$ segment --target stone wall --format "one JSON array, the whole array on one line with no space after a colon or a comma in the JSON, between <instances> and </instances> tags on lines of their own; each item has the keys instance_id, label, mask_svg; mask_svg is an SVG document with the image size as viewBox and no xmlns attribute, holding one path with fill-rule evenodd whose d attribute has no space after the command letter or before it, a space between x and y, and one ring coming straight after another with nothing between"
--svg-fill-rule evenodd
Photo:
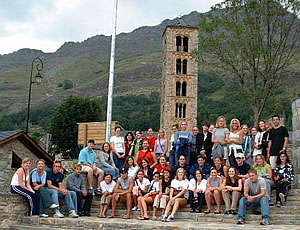
<instances>
[{"instance_id":1,"label":"stone wall","mask_svg":"<svg viewBox=\"0 0 300 230\"><path fill-rule=\"evenodd\" d=\"M9 192L10 190L10 185L11 179L16 170L15 168L11 168L12 158L12 152L14 152L22 159L26 157L30 159L31 159L31 168L32 170L35 166L35 162L39 159L17 139L7 143L0 147L0 169L1 167L0 176L0 191L5 192Z\"/></svg>"},{"instance_id":2,"label":"stone wall","mask_svg":"<svg viewBox=\"0 0 300 230\"><path fill-rule=\"evenodd\" d=\"M0 193L0 229L10 229L10 226L13 224L22 222L23 216L24 218L27 214L27 208L26 201L20 196L15 194L7 193L2 193L4 192Z\"/></svg>"},{"instance_id":3,"label":"stone wall","mask_svg":"<svg viewBox=\"0 0 300 230\"><path fill-rule=\"evenodd\" d=\"M295 98L293 101L292 105L293 119L292 117L293 129L293 164L296 176L294 184L296 188L297 187L300 188L300 98Z\"/></svg>"}]
</instances>

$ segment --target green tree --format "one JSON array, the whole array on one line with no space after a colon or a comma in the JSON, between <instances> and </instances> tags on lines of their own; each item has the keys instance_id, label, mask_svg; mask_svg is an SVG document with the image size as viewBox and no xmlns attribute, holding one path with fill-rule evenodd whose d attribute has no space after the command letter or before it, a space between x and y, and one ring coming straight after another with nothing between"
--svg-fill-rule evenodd
<instances>
[{"instance_id":1,"label":"green tree","mask_svg":"<svg viewBox=\"0 0 300 230\"><path fill-rule=\"evenodd\" d=\"M299 43L300 37L300 25L299 20L300 4L300 0L225 0L222 3L215 5L209 13L201 15L200 24L200 50L202 58L208 64L214 65L228 79L238 82L242 90L242 93L252 107L255 122L257 123L270 97L274 95L274 91L280 84L282 79L287 77L287 68L299 60L300 47Z\"/></svg>"},{"instance_id":2,"label":"green tree","mask_svg":"<svg viewBox=\"0 0 300 230\"><path fill-rule=\"evenodd\" d=\"M77 123L82 122L92 122L101 121L102 117L101 108L99 100L93 99L70 96L62 104L58 106L52 118L49 126L49 130L52 135L52 141L57 147L57 152L62 152L66 155L68 155L73 159L77 158L79 153L79 149L77 144L78 136L78 127Z\"/></svg>"}]
</instances>

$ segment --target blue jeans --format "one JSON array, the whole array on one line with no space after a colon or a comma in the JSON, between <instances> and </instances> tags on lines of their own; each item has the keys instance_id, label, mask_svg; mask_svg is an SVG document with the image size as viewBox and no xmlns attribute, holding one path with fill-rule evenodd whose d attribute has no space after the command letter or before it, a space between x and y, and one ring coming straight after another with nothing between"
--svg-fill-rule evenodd
<instances>
[{"instance_id":1,"label":"blue jeans","mask_svg":"<svg viewBox=\"0 0 300 230\"><path fill-rule=\"evenodd\" d=\"M114 177L112 178L115 179L120 176L119 169L117 168L111 168L105 167L101 167L101 168L104 172L106 174L110 174Z\"/></svg>"},{"instance_id":2,"label":"blue jeans","mask_svg":"<svg viewBox=\"0 0 300 230\"><path fill-rule=\"evenodd\" d=\"M118 157L114 152L113 155L113 159L116 166L120 171L123 167L125 160L124 158L120 158L122 159L118 158ZM121 152L121 154L119 153L121 156L122 154ZM125 154L124 152L123 154Z\"/></svg>"},{"instance_id":3,"label":"blue jeans","mask_svg":"<svg viewBox=\"0 0 300 230\"><path fill-rule=\"evenodd\" d=\"M54 193L53 199L55 200L55 204L58 204L58 199L61 198L65 200L67 207L69 212L74 211L78 212L77 211L77 199L76 192L67 190L70 192L66 195L65 196L62 192L55 190L53 190L57 193Z\"/></svg>"},{"instance_id":4,"label":"blue jeans","mask_svg":"<svg viewBox=\"0 0 300 230\"><path fill-rule=\"evenodd\" d=\"M175 150L171 150L169 153L169 162L172 167L174 167L176 165L175 154Z\"/></svg>"},{"instance_id":5,"label":"blue jeans","mask_svg":"<svg viewBox=\"0 0 300 230\"><path fill-rule=\"evenodd\" d=\"M56 190L43 187L42 186L39 190L40 196L40 214L46 214L44 210L53 204L59 205L58 200L57 200L53 197L57 196L55 194L57 193Z\"/></svg>"},{"instance_id":6,"label":"blue jeans","mask_svg":"<svg viewBox=\"0 0 300 230\"><path fill-rule=\"evenodd\" d=\"M239 202L239 207L238 218L244 220L245 220L246 209L247 207L260 206L261 208L262 219L270 221L269 208L269 198L266 196L263 197L258 199L253 200L255 201L253 202L248 202L248 200L244 197L241 198Z\"/></svg>"},{"instance_id":7,"label":"blue jeans","mask_svg":"<svg viewBox=\"0 0 300 230\"><path fill-rule=\"evenodd\" d=\"M174 163L178 164L179 157L182 155L184 155L186 159L186 164L189 165L190 159L190 145L189 147L186 143L184 146L180 147L176 146L175 159L176 162Z\"/></svg>"}]
</instances>

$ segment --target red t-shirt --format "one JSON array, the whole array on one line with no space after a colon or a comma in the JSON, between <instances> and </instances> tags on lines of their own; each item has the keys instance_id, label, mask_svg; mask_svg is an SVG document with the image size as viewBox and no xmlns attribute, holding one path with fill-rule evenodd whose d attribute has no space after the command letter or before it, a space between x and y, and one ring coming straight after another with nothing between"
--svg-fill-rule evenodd
<instances>
[{"instance_id":1,"label":"red t-shirt","mask_svg":"<svg viewBox=\"0 0 300 230\"><path fill-rule=\"evenodd\" d=\"M140 150L138 153L138 157L137 162L140 168L142 164L142 160L146 158L149 162L149 167L155 163L153 158L152 153L151 151L143 152L145 151Z\"/></svg>"},{"instance_id":2,"label":"red t-shirt","mask_svg":"<svg viewBox=\"0 0 300 230\"><path fill-rule=\"evenodd\" d=\"M169 164L165 165L167 166L158 165L155 167L157 171L161 174L162 174L164 169L167 168L172 169L172 166Z\"/></svg>"},{"instance_id":3,"label":"red t-shirt","mask_svg":"<svg viewBox=\"0 0 300 230\"><path fill-rule=\"evenodd\" d=\"M150 143L149 144L150 151L154 151L155 141L156 143L157 137L146 137L145 140L146 140Z\"/></svg>"}]
</instances>

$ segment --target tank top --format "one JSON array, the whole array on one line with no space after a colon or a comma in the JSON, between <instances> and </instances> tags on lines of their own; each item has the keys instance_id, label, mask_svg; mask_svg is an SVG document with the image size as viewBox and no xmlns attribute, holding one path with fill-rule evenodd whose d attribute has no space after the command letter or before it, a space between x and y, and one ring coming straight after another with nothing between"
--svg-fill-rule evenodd
<instances>
[{"instance_id":1,"label":"tank top","mask_svg":"<svg viewBox=\"0 0 300 230\"><path fill-rule=\"evenodd\" d=\"M160 154L164 153L164 152L166 148L166 139L156 139L156 153L162 153Z\"/></svg>"},{"instance_id":2,"label":"tank top","mask_svg":"<svg viewBox=\"0 0 300 230\"><path fill-rule=\"evenodd\" d=\"M123 181L125 180L121 177L119 178L118 179L120 183L121 189L124 190L128 190L129 188L130 182L130 178L128 177L127 181Z\"/></svg>"},{"instance_id":3,"label":"tank top","mask_svg":"<svg viewBox=\"0 0 300 230\"><path fill-rule=\"evenodd\" d=\"M217 188L215 187L220 187L221 186L220 182L221 178L220 176L217 176L217 179L215 184L212 182L214 182L212 178L213 177L209 177L210 181L210 187Z\"/></svg>"},{"instance_id":4,"label":"tank top","mask_svg":"<svg viewBox=\"0 0 300 230\"><path fill-rule=\"evenodd\" d=\"M226 185L233 187L238 187L239 186L238 181L239 180L235 180L235 182L232 182L230 179L229 182L226 182Z\"/></svg>"},{"instance_id":5,"label":"tank top","mask_svg":"<svg viewBox=\"0 0 300 230\"><path fill-rule=\"evenodd\" d=\"M239 141L240 139L240 132L236 133L230 132L229 138L231 139L229 140L234 140Z\"/></svg>"},{"instance_id":6,"label":"tank top","mask_svg":"<svg viewBox=\"0 0 300 230\"><path fill-rule=\"evenodd\" d=\"M166 188L170 187L171 183L171 179L168 179L170 180L166 182L163 178L162 180L162 193L165 193L166 189Z\"/></svg>"},{"instance_id":7,"label":"tank top","mask_svg":"<svg viewBox=\"0 0 300 230\"><path fill-rule=\"evenodd\" d=\"M146 158L149 162L149 166L153 165L154 164L154 160L151 152L150 151L146 152L145 152L141 150L139 152L139 156L137 160L138 165L141 166L142 162L142 160Z\"/></svg>"},{"instance_id":8,"label":"tank top","mask_svg":"<svg viewBox=\"0 0 300 230\"><path fill-rule=\"evenodd\" d=\"M11 185L16 186L20 186L18 174L15 172L13 176L11 181ZM29 175L29 174L26 176L26 180L25 177L25 173L23 173L23 182L26 187L26 182L30 180Z\"/></svg>"}]
</instances>

